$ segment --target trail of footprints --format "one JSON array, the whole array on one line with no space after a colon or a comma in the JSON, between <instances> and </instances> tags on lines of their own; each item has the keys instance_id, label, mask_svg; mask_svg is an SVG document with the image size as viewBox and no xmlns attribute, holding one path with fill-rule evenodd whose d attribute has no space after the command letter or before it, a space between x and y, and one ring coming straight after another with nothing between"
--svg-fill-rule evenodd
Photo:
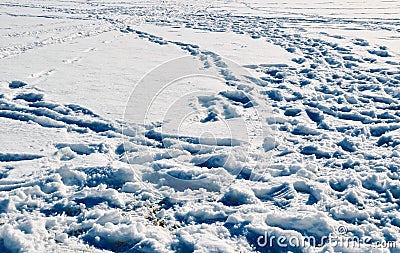
<instances>
[{"instance_id":1,"label":"trail of footprints","mask_svg":"<svg viewBox=\"0 0 400 253\"><path fill-rule=\"evenodd\" d=\"M182 22L176 21L164 21L165 25L207 30L212 32L231 31L241 34L246 32L254 39L264 39L282 47L292 54L295 67L284 65L250 65L246 67L259 73L259 79L251 79L255 85L262 87L260 93L270 100L276 117L271 123L278 130L277 135L280 144L277 148L278 152L273 161L272 168L277 167L277 172L269 171L286 183L284 177L298 173L298 168L284 164L288 160L297 160L300 165L309 164L313 166L322 167L310 174L304 176L314 178L313 173L317 173L321 182L328 182L332 189L326 201L348 201L363 210L371 206L388 206L388 212L378 219L393 218L390 206L399 204L398 183L398 153L400 121L399 105L400 93L400 64L398 55L384 46L371 45L368 41L359 38L353 39L343 47L329 40L325 40L323 36L345 41L346 37L321 33L322 37L309 36L306 29L301 28L294 34L278 24L280 22L248 17L215 15L211 17L206 15L197 15ZM205 66L209 66L213 59L216 66L221 68L221 73L227 81L234 85L235 77L224 71L223 62L218 62L218 55L200 49L197 45L187 44L183 42L169 41L142 31L135 31L128 27L125 31L134 32L140 37L160 45L175 44L192 55L204 60ZM310 196L303 201L307 205L313 205L322 199L312 191L289 183L291 187L298 190L297 197L282 198L280 193L274 193L268 201L282 201L276 204L282 208L290 208L290 201L298 199L303 192ZM366 190L376 191L380 198L369 194L365 196L369 204L358 202L348 195L352 186L360 184ZM357 178L353 181L345 184L341 176L336 176L336 170L342 170ZM337 212L335 207L329 211L337 220L343 219ZM387 184L391 197L389 197L379 184ZM358 174L359 170L369 171L367 175ZM339 19L334 21L338 24L347 23ZM353 224L357 219L345 221ZM289 23L297 20L284 20ZM378 25L373 29L382 29ZM313 161L314 156L318 161Z\"/></svg>"},{"instance_id":2,"label":"trail of footprints","mask_svg":"<svg viewBox=\"0 0 400 253\"><path fill-rule=\"evenodd\" d=\"M400 67L399 57L385 47L372 45L364 39L351 39L352 46L343 47L322 38L347 39L339 36L322 33L322 37L308 36L304 28L293 31L285 28L280 21L292 24L305 21L296 19L268 20L257 17L225 15L211 13L189 14L181 20L160 21L157 11L153 12L131 9L119 9L121 13L139 16L150 15L147 22L161 22L167 25L218 32L231 31L239 34L246 33L254 39L263 39L285 48L293 57L294 66L282 65L250 65L245 67L257 73L258 78L247 78L259 89L262 96L271 102L275 118L268 123L276 129L276 137L279 144L273 151L275 155L271 164L265 169L268 174L273 176L273 180L264 178L250 187L250 194L244 198L234 198L234 194L243 194L235 189L221 193L216 185L200 185L213 194L202 193L203 202L210 197L209 206L192 208L207 208L220 201L226 206L223 212L208 223L226 222L224 226L229 227L227 220L228 213L235 213L237 206L258 203L275 206L282 210L294 208L295 204L314 206L334 219L352 224L367 221L375 228L369 232L380 231L388 223L398 232L400 228L395 210L400 203L399 167L400 123ZM0 94L0 117L27 122L32 122L46 128L66 128L77 133L94 133L116 141L117 145L110 148L100 143L55 143L56 148L60 150L70 149L74 154L64 153L60 160L68 161L77 156L87 156L98 153L108 153L120 161L133 164L146 164L155 169L154 172L145 171L139 180L146 180L156 185L169 173L188 183L184 188L195 190L199 188L184 168L174 167L164 162L189 152L197 156L193 141L189 140L182 150L171 151L151 128L142 129L141 135L129 135L129 131L122 131L120 122L110 122L91 111L78 105L61 105L46 100L43 94L23 83L15 81L9 84L10 91L16 94L11 98ZM63 213L68 216L83 216L82 204L90 208L105 201L109 207L140 212L142 207L136 207L134 201L121 202L114 196L127 195L134 199L149 198L148 192L157 191L149 184L139 185L137 176L130 168L110 166L100 167L58 168L57 173L64 179L69 178L77 171L86 175L89 180L64 180L65 185L77 187L76 194L68 196L68 202L53 203L45 199L40 211L48 217ZM238 86L237 77L231 73L219 56L195 45L177 41L169 41L157 36L125 26L120 30L161 45L174 44L202 61L205 67L216 66L229 85ZM68 235L82 238L91 245L97 245L87 234L89 227L66 224ZM58 180L50 176L45 176L24 186L39 185L50 199L58 194L47 186ZM188 202L161 198L150 200L167 210L182 207ZM44 158L33 154L0 154L0 162L36 159ZM355 205L355 216L352 220L340 215L340 205ZM237 176L236 183L252 181L250 170L245 166ZM218 162L198 166L198 176L217 169ZM176 214L177 223L165 225L176 228L197 220L194 213L192 221L182 220ZM220 98L224 98L235 106L252 106L245 101L229 101L229 94L219 94ZM373 206L380 206L386 210L366 216L364 211ZM237 228L232 233L258 238L242 228ZM2 190L10 191L22 185L2 183ZM214 162L221 158L213 154L214 148L205 151ZM2 169L0 183L7 178L10 167ZM179 192L184 190L172 181L165 183ZM103 9L99 14L106 15L114 10ZM229 172L230 168L225 165L222 157L222 169ZM346 20L328 20L345 25ZM76 57L64 63L73 63L81 59ZM17 206L16 210L27 210L25 206ZM317 205L324 202L333 203L329 206ZM174 139L185 142L177 136L168 136ZM113 25L121 25L117 21L110 19ZM325 191L322 185L329 185L329 189ZM361 194L365 200L358 198L357 194ZM378 30L383 24L375 24ZM354 193L354 187L358 187L358 193ZM147 150L146 155L138 151Z\"/></svg>"}]
</instances>

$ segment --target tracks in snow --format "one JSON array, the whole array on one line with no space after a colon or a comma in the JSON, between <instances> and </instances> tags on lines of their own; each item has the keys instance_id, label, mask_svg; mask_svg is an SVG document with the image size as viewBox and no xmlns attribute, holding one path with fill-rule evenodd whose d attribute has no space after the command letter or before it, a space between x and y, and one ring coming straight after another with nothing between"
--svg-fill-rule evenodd
<instances>
[{"instance_id":1,"label":"tracks in snow","mask_svg":"<svg viewBox=\"0 0 400 253\"><path fill-rule=\"evenodd\" d=\"M62 215L65 219L58 221L65 238L77 238L99 249L126 250L142 242L149 242L148 238L132 238L137 224L146 224L146 228L153 232L151 238L163 232L177 236L177 242L159 240L173 249L190 244L185 238L186 234L216 237L211 230L217 228L225 234L225 243L234 244L236 236L246 238L244 245L249 245L265 231L275 231L288 222L290 231L295 230L304 235L320 235L320 231L307 227L297 227L292 224L307 224L333 232L332 225L345 224L352 232L369 236L385 233L398 237L399 173L399 92L400 72L398 55L382 45L374 45L365 40L327 33L311 34L304 28L293 26L318 20L322 24L333 23L353 27L365 26L369 29L388 29L395 32L394 24L384 21L370 22L316 17L267 19L260 17L215 13L211 10L206 14L183 14L182 19L165 19L160 10L102 6L101 11L95 10L91 18L104 20L107 15L114 12L126 15L147 16L148 22L210 32L224 32L245 33L254 39L262 39L284 48L293 55L293 66L278 64L253 64L245 67L254 73L254 78L235 76L217 54L193 44L165 39L156 35L130 28L121 21L109 19L112 29L118 28L160 45L175 45L201 61L205 68L214 66L229 85L238 86L245 78L255 89L245 95L258 96L271 102L275 118L266 122L276 130L277 145L266 150L275 154L272 164L262 164L255 169L264 173L265 177L252 177L252 172L233 145L201 145L197 139L176 135L167 135L168 143L151 128L140 127L123 132L120 122L110 122L86 108L74 104L62 105L46 100L45 95L29 86L10 88L0 96L0 116L26 124L36 124L45 129L59 129L82 136L82 142L54 142L55 154L47 157L31 154L0 154L1 165L18 166L19 162L44 162L48 158L51 168L45 171L43 176L27 182L13 181L8 177L14 168L6 167L0 182L0 188L10 201L0 202L0 212L24 218L39 212L44 220ZM247 103L239 93L219 93L213 98L237 108L245 108ZM28 44L2 50L14 55L30 48ZM208 110L212 110L205 98L201 104ZM221 186L227 182L236 182L227 189ZM80 58L72 58L64 63L76 63ZM116 231L119 238L106 236ZM82 8L80 14L89 12L89 8ZM62 38L75 39L73 33ZM49 40L50 44L67 40ZM229 158L226 152L232 152L234 160ZM36 77L46 77L46 71ZM196 226L202 226L203 230L198 231ZM27 36L21 33L11 36ZM118 225L120 229L109 229ZM280 215L276 218L276 209Z\"/></svg>"}]
</instances>

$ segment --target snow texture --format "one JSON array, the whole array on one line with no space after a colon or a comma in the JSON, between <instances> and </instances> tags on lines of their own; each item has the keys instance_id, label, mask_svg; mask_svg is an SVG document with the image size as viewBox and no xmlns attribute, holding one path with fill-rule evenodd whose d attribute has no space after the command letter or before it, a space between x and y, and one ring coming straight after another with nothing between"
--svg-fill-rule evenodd
<instances>
[{"instance_id":1,"label":"snow texture","mask_svg":"<svg viewBox=\"0 0 400 253\"><path fill-rule=\"evenodd\" d=\"M400 50L399 43L400 7L397 1L296 1L284 2L271 0L219 1L107 1L8 0L0 3L0 214L0 252L345 252L400 252ZM320 243L303 245L261 244L267 236L303 239L311 236ZM324 237L332 235L357 237L362 243L356 247L323 241ZM389 242L396 243L388 247L375 247Z\"/></svg>"}]
</instances>

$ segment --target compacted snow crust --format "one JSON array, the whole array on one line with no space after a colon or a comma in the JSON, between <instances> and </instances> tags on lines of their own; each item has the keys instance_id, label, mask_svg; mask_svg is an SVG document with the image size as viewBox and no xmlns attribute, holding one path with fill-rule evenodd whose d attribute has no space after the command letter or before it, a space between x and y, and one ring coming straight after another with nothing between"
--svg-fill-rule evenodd
<instances>
[{"instance_id":1,"label":"compacted snow crust","mask_svg":"<svg viewBox=\"0 0 400 253\"><path fill-rule=\"evenodd\" d=\"M231 1L93 1L7 0L0 3L0 206L0 252L400 252L400 5L398 1L263 1L259 0Z\"/></svg>"}]
</instances>

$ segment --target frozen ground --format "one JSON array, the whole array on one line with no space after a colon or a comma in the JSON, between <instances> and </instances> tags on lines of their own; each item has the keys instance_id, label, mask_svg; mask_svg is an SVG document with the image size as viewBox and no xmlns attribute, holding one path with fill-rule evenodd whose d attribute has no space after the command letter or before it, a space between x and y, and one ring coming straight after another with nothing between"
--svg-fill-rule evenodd
<instances>
[{"instance_id":1,"label":"frozen ground","mask_svg":"<svg viewBox=\"0 0 400 253\"><path fill-rule=\"evenodd\" d=\"M252 0L242 1L104 1L7 0L0 3L0 208L0 252L328 252L400 252L400 3L396 1L271 1ZM337 238L329 242L326 237L331 235Z\"/></svg>"}]
</instances>

